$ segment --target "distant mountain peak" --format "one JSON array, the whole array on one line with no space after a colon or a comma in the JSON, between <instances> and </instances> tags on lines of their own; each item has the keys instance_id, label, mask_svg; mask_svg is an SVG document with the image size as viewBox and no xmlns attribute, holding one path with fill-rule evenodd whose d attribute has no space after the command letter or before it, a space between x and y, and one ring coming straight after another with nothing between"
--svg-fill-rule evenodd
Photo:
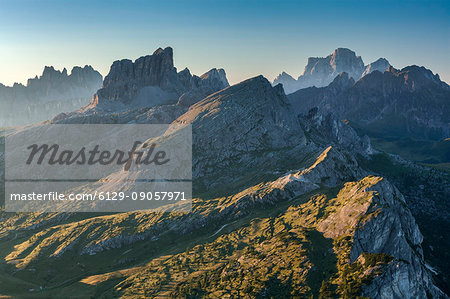
<instances>
[{"instance_id":1,"label":"distant mountain peak","mask_svg":"<svg viewBox=\"0 0 450 299\"><path fill-rule=\"evenodd\" d=\"M291 84L296 82L296 80L290 75L283 71L283 72L276 77L273 82L273 85L282 84L287 84L285 83Z\"/></svg>"},{"instance_id":2,"label":"distant mountain peak","mask_svg":"<svg viewBox=\"0 0 450 299\"><path fill-rule=\"evenodd\" d=\"M351 77L345 72L343 72L336 76L335 79L330 83L329 87L339 87L340 89L347 88L351 86L355 83L355 80Z\"/></svg>"},{"instance_id":3,"label":"distant mountain peak","mask_svg":"<svg viewBox=\"0 0 450 299\"><path fill-rule=\"evenodd\" d=\"M41 75L28 80L26 85L15 83L11 88L0 84L0 106L6 105L7 109L0 109L0 126L6 126L19 125L42 121L49 119L58 113L75 110L88 104L93 95L102 86L102 75L90 66L81 67L75 66L69 75L65 67L62 71L56 70L54 66L45 66Z\"/></svg>"},{"instance_id":4,"label":"distant mountain peak","mask_svg":"<svg viewBox=\"0 0 450 299\"><path fill-rule=\"evenodd\" d=\"M171 47L167 47L163 49L164 48L159 47L158 49L153 52L153 55L157 55L162 53L166 53L172 55L173 53L173 49Z\"/></svg>"},{"instance_id":5,"label":"distant mountain peak","mask_svg":"<svg viewBox=\"0 0 450 299\"><path fill-rule=\"evenodd\" d=\"M389 71L390 67L391 69L392 67L387 59L383 58L379 58L379 59L371 63L365 67L365 71L363 73L361 77L363 77L368 74L374 71L378 71L382 72Z\"/></svg>"},{"instance_id":6,"label":"distant mountain peak","mask_svg":"<svg viewBox=\"0 0 450 299\"><path fill-rule=\"evenodd\" d=\"M280 83L282 84L287 94L291 93L299 89L313 86L322 87L329 85L333 81L335 77L344 72L348 74L348 76L356 80L360 78L365 69L363 61L361 57L357 56L355 52L347 48L337 48L329 55L325 57L309 57L307 63L301 76L296 80L291 76L284 72L283 72L274 80L273 85Z\"/></svg>"}]
</instances>

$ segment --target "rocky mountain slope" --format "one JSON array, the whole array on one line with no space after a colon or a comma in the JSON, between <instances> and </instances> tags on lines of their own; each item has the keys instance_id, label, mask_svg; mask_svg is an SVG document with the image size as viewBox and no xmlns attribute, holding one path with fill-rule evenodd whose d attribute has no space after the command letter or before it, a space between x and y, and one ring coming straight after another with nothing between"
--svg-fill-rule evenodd
<instances>
[{"instance_id":1,"label":"rocky mountain slope","mask_svg":"<svg viewBox=\"0 0 450 299\"><path fill-rule=\"evenodd\" d=\"M320 111L331 112L336 115L339 119L347 121L362 134L368 134L383 149L388 151L398 143L403 141L403 146L397 146L408 158L428 163L450 162L449 145L446 140L450 135L450 87L429 70L419 66L410 66L398 71L390 66L385 73L375 71L365 76L356 82L345 73L341 74L327 87L317 88L313 87L300 90L288 96L290 102L295 107L296 113L307 114L310 109L317 107ZM417 148L425 145L429 152L420 156L419 153L425 150ZM420 145L414 144L414 140L424 140ZM410 153L415 149L415 153Z\"/></svg>"},{"instance_id":2,"label":"rocky mountain slope","mask_svg":"<svg viewBox=\"0 0 450 299\"><path fill-rule=\"evenodd\" d=\"M102 76L90 66L82 67L74 67L69 75L66 69L58 71L51 67L45 67L42 75L33 79L29 79L26 86L17 83L10 87L0 84L0 126L8 126L28 124L50 119L58 113L72 111L88 104L94 93L102 86Z\"/></svg>"},{"instance_id":3,"label":"rocky mountain slope","mask_svg":"<svg viewBox=\"0 0 450 299\"><path fill-rule=\"evenodd\" d=\"M179 72L174 65L172 48L168 47L164 49L159 48L151 55L140 57L133 62L127 59L113 62L109 73L105 78L102 88L94 95L90 104L76 111L69 113L62 113L54 117L50 122L55 123L169 123L188 110L189 107L209 95L229 86L225 71L221 69L214 68L200 76L192 75L187 68Z\"/></svg>"},{"instance_id":4,"label":"rocky mountain slope","mask_svg":"<svg viewBox=\"0 0 450 299\"><path fill-rule=\"evenodd\" d=\"M324 58L318 57L309 57L303 73L296 80L288 74L283 72L273 81L273 85L282 84L285 91L288 94L292 93L300 89L314 86L317 87L323 87L329 85L340 73L345 72L356 81L362 77L376 70L383 72L390 66L389 62L385 59L381 58L365 67L361 57L356 55L354 52L346 48L338 48L333 51L335 52Z\"/></svg>"}]
</instances>

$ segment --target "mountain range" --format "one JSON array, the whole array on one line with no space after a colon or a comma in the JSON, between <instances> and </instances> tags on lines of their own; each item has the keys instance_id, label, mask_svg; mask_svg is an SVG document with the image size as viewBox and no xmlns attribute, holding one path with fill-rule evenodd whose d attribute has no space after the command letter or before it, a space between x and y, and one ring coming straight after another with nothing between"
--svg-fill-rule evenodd
<instances>
[{"instance_id":1,"label":"mountain range","mask_svg":"<svg viewBox=\"0 0 450 299\"><path fill-rule=\"evenodd\" d=\"M72 111L88 104L93 94L102 86L102 76L90 66L80 67L74 67L69 75L65 68L61 71L56 70L52 67L48 66L44 68L42 75L28 80L26 86L16 83L11 87L0 84L0 126L10 126L28 124L46 120L52 117L56 114L66 111Z\"/></svg>"},{"instance_id":2,"label":"mountain range","mask_svg":"<svg viewBox=\"0 0 450 299\"><path fill-rule=\"evenodd\" d=\"M188 214L145 212L105 214L83 213L0 213L0 255L5 262L0 269L0 293L11 296L41 295L45 297L64 297L71 294L81 297L110 298L174 297L179 298L239 297L254 298L288 298L293 297L340 298L446 298L449 290L448 234L450 210L447 198L450 193L449 173L410 161L381 150L372 144L378 134L387 133L382 138L421 138L429 140L443 140L448 137L449 86L427 69L415 65L397 71L383 59L366 66L351 50L339 48L327 58L310 58L302 78L294 81L308 86L286 96L284 84L272 84L261 75L230 86L223 69L213 69L200 76L192 75L188 69L178 72L174 66L172 49L168 47L137 59L116 61L89 104L76 111L55 115L47 124L113 123L117 124L162 123L171 124L160 140L170 140L186 125L192 125L192 162L193 192L192 211ZM112 172L110 179L121 174Z\"/></svg>"},{"instance_id":3,"label":"mountain range","mask_svg":"<svg viewBox=\"0 0 450 299\"><path fill-rule=\"evenodd\" d=\"M274 79L273 84L282 84L286 93L289 94L294 92L300 89L314 86L317 87L323 87L328 85L333 81L335 77L344 72L345 72L356 81L362 77L376 70L383 72L389 68L390 64L385 58L381 58L365 66L361 57L356 55L352 50L345 48L336 48L333 53L324 58L320 57L309 57L302 75L295 79L290 75L284 72L283 72Z\"/></svg>"}]
</instances>

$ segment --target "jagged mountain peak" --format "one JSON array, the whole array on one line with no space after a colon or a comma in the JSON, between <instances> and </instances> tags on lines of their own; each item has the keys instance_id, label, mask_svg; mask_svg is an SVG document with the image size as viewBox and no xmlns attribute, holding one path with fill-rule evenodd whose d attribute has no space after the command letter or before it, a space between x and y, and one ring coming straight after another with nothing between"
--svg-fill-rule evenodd
<instances>
[{"instance_id":1,"label":"jagged mountain peak","mask_svg":"<svg viewBox=\"0 0 450 299\"><path fill-rule=\"evenodd\" d=\"M303 73L303 77L304 76L312 75L311 76L330 73L332 73L327 75L335 74L336 75L342 72L346 72L355 79L359 79L362 72L361 69L365 66L360 56L356 56L355 52L347 48L338 48L333 51L333 53L324 58L318 57L313 57L308 59L308 63Z\"/></svg>"},{"instance_id":2,"label":"jagged mountain peak","mask_svg":"<svg viewBox=\"0 0 450 299\"><path fill-rule=\"evenodd\" d=\"M334 68L337 72L341 68L345 69L349 67L350 66L358 68L358 69L362 66L364 66L361 56L357 56L355 52L347 48L336 48L331 56L330 63Z\"/></svg>"},{"instance_id":3,"label":"jagged mountain peak","mask_svg":"<svg viewBox=\"0 0 450 299\"><path fill-rule=\"evenodd\" d=\"M287 86L288 90L291 84L295 84L296 80L292 76L287 73L283 71L283 72L276 77L273 82L273 85L282 84L284 89L285 87L286 84Z\"/></svg>"},{"instance_id":4,"label":"jagged mountain peak","mask_svg":"<svg viewBox=\"0 0 450 299\"><path fill-rule=\"evenodd\" d=\"M207 80L212 81L216 80L220 82L222 84L226 86L229 86L229 83L226 76L225 70L221 68L217 69L218 68L214 68L201 75L200 78L203 80Z\"/></svg>"},{"instance_id":5,"label":"jagged mountain peak","mask_svg":"<svg viewBox=\"0 0 450 299\"><path fill-rule=\"evenodd\" d=\"M160 46L158 49L154 51L153 55L155 55L159 54L164 53L168 54L173 55L173 49L171 47L167 47L163 49Z\"/></svg>"},{"instance_id":6,"label":"jagged mountain peak","mask_svg":"<svg viewBox=\"0 0 450 299\"><path fill-rule=\"evenodd\" d=\"M313 86L318 87L324 87L331 83L340 73L345 72L355 80L358 80L361 76L365 69L361 56L357 56L355 52L347 48L337 48L329 55L325 57L309 57L303 72L296 80L284 72L274 80L273 85L280 83L282 84L287 94L292 93L299 89Z\"/></svg>"},{"instance_id":7,"label":"jagged mountain peak","mask_svg":"<svg viewBox=\"0 0 450 299\"><path fill-rule=\"evenodd\" d=\"M404 68L396 72L398 76L402 76L405 78L405 82L415 81L415 87L417 84L421 85L429 83L432 83L442 87L449 87L445 82L441 81L439 75L434 73L430 70L422 66L412 65Z\"/></svg>"},{"instance_id":8,"label":"jagged mountain peak","mask_svg":"<svg viewBox=\"0 0 450 299\"><path fill-rule=\"evenodd\" d=\"M396 91L410 91L408 92L418 91L424 88L434 88L446 90L449 90L449 86L445 82L441 81L438 75L433 73L432 71L422 66L411 65L399 70L391 66L388 67L384 73L377 71L372 72L359 80L356 85L361 89L368 89L370 90L382 88L386 94Z\"/></svg>"},{"instance_id":9,"label":"jagged mountain peak","mask_svg":"<svg viewBox=\"0 0 450 299\"><path fill-rule=\"evenodd\" d=\"M63 71L56 70L53 66L45 66L42 74L39 78L39 79L46 80L51 80L63 78L68 76L66 68L63 69ZM30 79L29 78L27 86L31 82L29 81L34 79Z\"/></svg>"},{"instance_id":10,"label":"jagged mountain peak","mask_svg":"<svg viewBox=\"0 0 450 299\"><path fill-rule=\"evenodd\" d=\"M49 81L55 83L56 83L62 80L70 80L75 77L79 77L77 78L84 77L90 78L86 80L102 81L102 77L100 73L94 69L91 65L85 65L84 67L78 66L74 66L69 75L67 70L68 69L64 67L62 71L58 70L53 66L45 66L41 76L36 76L33 78L27 80L27 86L33 85L39 80Z\"/></svg>"},{"instance_id":11,"label":"jagged mountain peak","mask_svg":"<svg viewBox=\"0 0 450 299\"><path fill-rule=\"evenodd\" d=\"M112 65L109 73L105 78L102 89L98 91L88 109L94 108L108 111L128 109L130 107L138 108L147 107L152 107L156 105L176 104L177 102L184 106L188 106L194 103L212 93L229 86L224 69L213 69L206 73L200 77L194 75L186 68L178 73L174 65L173 54L173 50L170 46L163 49L159 48L151 55L143 56L133 61L126 59L115 61Z\"/></svg>"},{"instance_id":12,"label":"jagged mountain peak","mask_svg":"<svg viewBox=\"0 0 450 299\"><path fill-rule=\"evenodd\" d=\"M365 67L365 71L363 73L361 77L363 77L368 74L375 71L383 72L387 71L390 67L392 67L387 59L383 58L379 58L379 59L371 63Z\"/></svg>"},{"instance_id":13,"label":"jagged mountain peak","mask_svg":"<svg viewBox=\"0 0 450 299\"><path fill-rule=\"evenodd\" d=\"M389 62L385 57L384 59L383 57L378 59L374 62L373 63L375 64L380 63L384 63L389 64Z\"/></svg>"},{"instance_id":14,"label":"jagged mountain peak","mask_svg":"<svg viewBox=\"0 0 450 299\"><path fill-rule=\"evenodd\" d=\"M275 81L278 80L282 79L295 80L292 76L284 71L282 73L278 75L275 79Z\"/></svg>"}]
</instances>

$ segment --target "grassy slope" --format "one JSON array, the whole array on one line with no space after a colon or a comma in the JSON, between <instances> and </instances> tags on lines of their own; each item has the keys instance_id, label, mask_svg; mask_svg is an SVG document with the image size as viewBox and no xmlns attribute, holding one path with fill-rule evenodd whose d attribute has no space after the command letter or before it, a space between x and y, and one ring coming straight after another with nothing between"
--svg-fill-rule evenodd
<instances>
[{"instance_id":1,"label":"grassy slope","mask_svg":"<svg viewBox=\"0 0 450 299\"><path fill-rule=\"evenodd\" d=\"M217 227L207 228L201 231L183 236L170 234L156 241L147 240L135 243L130 247L109 250L93 256L85 255L79 256L70 251L59 258L46 258L31 263L23 270L15 271L12 265L2 265L2 275L10 287L5 289L6 294L16 297L42 297L63 298L73 294L73 298L128 296L151 296L148 290L172 296L200 295L205 292L219 296L229 293L254 296L261 293L276 294L282 291L287 294L314 295L332 293L348 294L358 292L360 286L371 278L360 274L369 267L358 262L347 264L349 250L342 250L351 245L351 234L334 239L326 238L316 225L322 219L327 217L340 205L352 200L345 191L356 186L351 184L339 190L324 188L289 201L278 202L275 206L262 206L252 210L245 217L230 222L217 233ZM129 275L104 275L111 277L95 285L79 282L86 277L128 268L134 266L145 266L144 270L123 281ZM0 254L3 259L17 245L27 239L30 235L24 235L18 239L1 243ZM369 179L360 183L361 190L377 182ZM372 267L379 262L383 264L388 261L375 255ZM370 194L360 191L364 200L370 200ZM351 284L351 290L344 287ZM44 291L38 290L42 284ZM239 269L234 266L240 262ZM229 274L223 279L224 272Z\"/></svg>"},{"instance_id":2,"label":"grassy slope","mask_svg":"<svg viewBox=\"0 0 450 299\"><path fill-rule=\"evenodd\" d=\"M341 189L337 196L333 196L333 192L326 194L319 192L298 198L279 207L279 213L275 216L267 217L273 210L264 210L258 211L262 217L255 218L252 214L247 224L219 237L215 241L189 248L185 252L152 261L141 271L116 286L118 293L112 290L104 294L107 297L114 295L136 298L144 296L191 297L205 296L222 297L227 295L248 297L271 296L314 296L330 294L334 296L352 297L359 293L362 284L369 282L372 276L377 274L375 269L389 262L390 258L381 254L365 254L366 264L359 260L348 264L350 246L352 241L352 229L349 233L339 234L334 238L326 238L317 225L323 219L350 201L359 200L362 204L371 201L371 193L362 190L376 183L377 179L367 178L357 183L350 183Z\"/></svg>"}]
</instances>

